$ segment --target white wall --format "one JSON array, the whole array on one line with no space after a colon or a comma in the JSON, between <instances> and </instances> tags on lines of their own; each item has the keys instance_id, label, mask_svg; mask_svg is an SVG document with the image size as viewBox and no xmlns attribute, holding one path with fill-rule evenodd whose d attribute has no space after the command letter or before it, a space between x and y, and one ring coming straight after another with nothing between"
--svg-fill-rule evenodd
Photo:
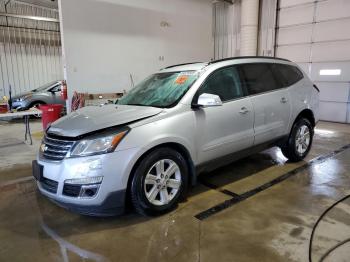
<instances>
[{"instance_id":1,"label":"white wall","mask_svg":"<svg viewBox=\"0 0 350 262\"><path fill-rule=\"evenodd\" d=\"M212 24L212 7L211 0L110 0L60 0L61 27L67 82L70 96L74 91L94 93L103 92L120 92L131 88L130 73L136 83L148 75L161 68L172 64L196 61L209 61L213 55Z\"/></svg>"}]
</instances>

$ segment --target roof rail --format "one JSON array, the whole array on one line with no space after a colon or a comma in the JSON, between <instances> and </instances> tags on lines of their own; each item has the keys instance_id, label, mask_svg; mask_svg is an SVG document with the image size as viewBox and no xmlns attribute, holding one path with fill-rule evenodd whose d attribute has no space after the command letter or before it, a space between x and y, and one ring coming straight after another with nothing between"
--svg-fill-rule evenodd
<instances>
[{"instance_id":1,"label":"roof rail","mask_svg":"<svg viewBox=\"0 0 350 262\"><path fill-rule=\"evenodd\" d=\"M232 60L241 59L251 59L258 58L271 59L275 59L285 61L291 62L290 60L283 58L274 57L266 56L236 56L238 57L233 57L221 59L211 61L207 64L211 64L219 62Z\"/></svg>"},{"instance_id":2,"label":"roof rail","mask_svg":"<svg viewBox=\"0 0 350 262\"><path fill-rule=\"evenodd\" d=\"M203 63L201 62L191 62L189 63L176 64L174 65L168 66L162 69L162 70L165 69L172 68L173 67L187 65L199 63Z\"/></svg>"}]
</instances>

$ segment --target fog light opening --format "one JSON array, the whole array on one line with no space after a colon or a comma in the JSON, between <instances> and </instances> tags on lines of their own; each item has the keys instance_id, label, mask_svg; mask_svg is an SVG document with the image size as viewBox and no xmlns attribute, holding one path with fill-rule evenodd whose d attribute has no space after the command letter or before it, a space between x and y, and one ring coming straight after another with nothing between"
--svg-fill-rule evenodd
<instances>
[{"instance_id":1,"label":"fog light opening","mask_svg":"<svg viewBox=\"0 0 350 262\"><path fill-rule=\"evenodd\" d=\"M80 192L79 197L84 198L91 198L96 196L99 188L101 186L98 184L96 185L85 185L81 187L81 191Z\"/></svg>"}]
</instances>

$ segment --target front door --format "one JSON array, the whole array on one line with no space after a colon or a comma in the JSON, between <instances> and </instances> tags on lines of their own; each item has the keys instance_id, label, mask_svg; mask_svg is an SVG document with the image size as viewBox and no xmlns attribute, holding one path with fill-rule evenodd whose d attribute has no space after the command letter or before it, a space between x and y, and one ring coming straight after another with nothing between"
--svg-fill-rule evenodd
<instances>
[{"instance_id":1,"label":"front door","mask_svg":"<svg viewBox=\"0 0 350 262\"><path fill-rule=\"evenodd\" d=\"M219 69L210 75L208 77L198 91L194 99L197 99L200 94L206 93L218 95L221 99L224 105L213 107L207 107L201 108L195 111L197 133L198 153L198 160L200 164L247 148L253 145L254 137L254 132L253 128L254 120L254 113L252 103L249 97L248 98L241 85L240 77L237 68L234 66Z\"/></svg>"}]
</instances>

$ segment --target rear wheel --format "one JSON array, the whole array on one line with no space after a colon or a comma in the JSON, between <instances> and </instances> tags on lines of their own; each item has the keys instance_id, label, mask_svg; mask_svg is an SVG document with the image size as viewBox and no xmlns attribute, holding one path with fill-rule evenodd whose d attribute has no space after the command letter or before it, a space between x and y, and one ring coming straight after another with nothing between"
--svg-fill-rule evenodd
<instances>
[{"instance_id":1,"label":"rear wheel","mask_svg":"<svg viewBox=\"0 0 350 262\"><path fill-rule=\"evenodd\" d=\"M131 185L131 200L137 212L143 215L157 215L165 213L176 207L178 202L184 195L186 191L188 182L188 168L185 160L181 154L173 149L164 147L153 151L142 160L136 169Z\"/></svg>"},{"instance_id":2,"label":"rear wheel","mask_svg":"<svg viewBox=\"0 0 350 262\"><path fill-rule=\"evenodd\" d=\"M295 162L303 160L310 150L312 144L314 131L312 125L309 120L305 118L301 118L294 124L288 140L286 144L281 148L283 154L291 161Z\"/></svg>"}]
</instances>

